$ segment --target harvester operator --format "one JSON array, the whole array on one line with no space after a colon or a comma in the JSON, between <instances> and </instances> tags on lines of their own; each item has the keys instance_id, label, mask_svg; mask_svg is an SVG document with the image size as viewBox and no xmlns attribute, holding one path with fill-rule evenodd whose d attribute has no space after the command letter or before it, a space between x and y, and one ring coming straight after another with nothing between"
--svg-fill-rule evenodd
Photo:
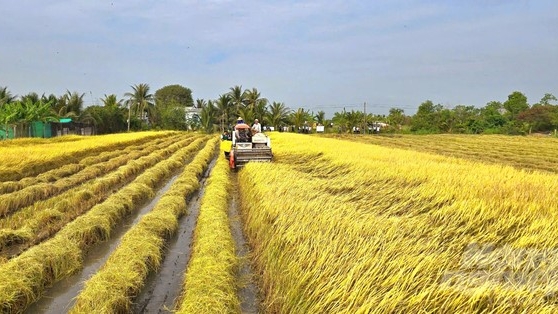
<instances>
[{"instance_id":1,"label":"harvester operator","mask_svg":"<svg viewBox=\"0 0 558 314\"><path fill-rule=\"evenodd\" d=\"M245 124L243 119L240 116L237 120L237 124L235 126L235 137L238 142L250 142L251 134L251 129L249 125Z\"/></svg>"}]
</instances>

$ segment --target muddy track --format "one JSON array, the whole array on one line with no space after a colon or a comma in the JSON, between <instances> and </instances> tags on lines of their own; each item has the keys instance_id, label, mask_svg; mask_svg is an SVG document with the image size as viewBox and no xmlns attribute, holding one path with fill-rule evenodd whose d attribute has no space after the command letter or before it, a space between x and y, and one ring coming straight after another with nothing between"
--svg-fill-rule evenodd
<instances>
[{"instance_id":1,"label":"muddy track","mask_svg":"<svg viewBox=\"0 0 558 314\"><path fill-rule=\"evenodd\" d=\"M170 187L180 174L176 174L165 183L163 187L158 190L154 198L139 210L128 216L111 232L111 237L108 241L100 243L90 250L85 258L84 267L82 271L55 284L45 292L42 298L28 307L25 313L67 313L74 303L74 299L79 293L83 287L84 282L99 270L119 244L122 236L141 219L142 216L150 212L161 197Z\"/></svg>"},{"instance_id":2,"label":"muddy track","mask_svg":"<svg viewBox=\"0 0 558 314\"><path fill-rule=\"evenodd\" d=\"M164 259L157 273L151 273L148 277L145 285L141 293L137 296L132 309L132 313L169 313L174 309L175 301L180 295L183 283L184 274L191 255L191 250L193 235L200 209L201 200L204 194L206 181L216 162L215 158L209 165L200 181L200 188L189 197L187 203L187 214L183 216L179 219L179 227L176 234L168 243L167 250L164 255Z\"/></svg>"},{"instance_id":3,"label":"muddy track","mask_svg":"<svg viewBox=\"0 0 558 314\"><path fill-rule=\"evenodd\" d=\"M228 212L232 236L235 242L237 256L240 260L240 264L239 271L237 275L238 289L239 298L241 302L241 309L242 313L251 314L259 313L259 291L257 287L256 280L250 261L250 249L243 232L241 218L239 214L239 202L237 194L232 193L232 197ZM231 191L238 191L237 173L234 173L232 178L233 184Z\"/></svg>"},{"instance_id":4,"label":"muddy track","mask_svg":"<svg viewBox=\"0 0 558 314\"><path fill-rule=\"evenodd\" d=\"M168 242L163 261L158 272L149 274L145 286L136 298L132 307L132 313L171 313L175 308L175 303L181 293L184 277L190 257L193 237L203 195L205 190L206 180L215 164L214 159L208 167L200 181L200 188L188 197L187 206L187 214L179 219L179 228L174 236ZM25 313L67 313L72 307L75 299L82 289L85 282L99 270L119 244L122 236L131 228L140 221L141 217L150 212L161 197L170 187L179 175L175 175L165 183L163 187L158 190L155 197L138 211L124 219L112 232L111 239L92 248L86 257L83 270L76 274L57 283L46 291L42 298L28 307ZM238 276L239 297L241 301L241 313L259 313L259 293L250 263L250 250L243 233L241 219L239 213L238 197L233 192L228 213L232 235L235 242L236 251L241 263ZM232 181L233 187L230 191L237 191L237 175L233 174Z\"/></svg>"}]
</instances>

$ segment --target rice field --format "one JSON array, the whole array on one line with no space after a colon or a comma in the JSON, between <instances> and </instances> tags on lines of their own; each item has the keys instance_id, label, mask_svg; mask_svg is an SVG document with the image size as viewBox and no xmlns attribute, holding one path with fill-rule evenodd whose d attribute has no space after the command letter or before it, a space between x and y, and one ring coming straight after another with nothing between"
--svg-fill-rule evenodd
<instances>
[{"instance_id":1,"label":"rice field","mask_svg":"<svg viewBox=\"0 0 558 314\"><path fill-rule=\"evenodd\" d=\"M258 313L555 313L558 309L558 219L556 139L495 136L416 136L308 135L285 133L270 133L274 155L273 163L249 163L239 171L231 172L222 152L227 146L215 136L181 132L144 132L118 135L0 142L0 155L6 162L0 169L0 313L47 312L32 306L50 297L51 288L81 273L94 258L90 253L109 242L115 243L92 274L77 285L76 291L57 312L78 313L143 313L135 300L164 269L165 255L176 250L188 256L187 267L171 269L179 281L175 300L159 309L182 313L241 313L243 301L240 251L231 232L230 207L237 207L250 252L248 258L258 290ZM177 248L174 243L184 219L194 220L191 245ZM199 216L192 216L191 206L199 206Z\"/></svg>"},{"instance_id":2,"label":"rice field","mask_svg":"<svg viewBox=\"0 0 558 314\"><path fill-rule=\"evenodd\" d=\"M550 313L558 311L558 264L557 260L558 176L551 172L532 170L543 160L522 158L528 167L506 161L498 163L482 154L496 148L507 149L506 153L538 151L541 156L549 156L556 146L556 140L522 139L511 137L460 137L462 147L479 147L467 152L477 157L457 158L446 152L456 151L454 138L408 137L405 149L394 148L394 144L366 137L336 139L280 133L273 142L275 158L274 164L250 164L239 173L245 227L253 247L257 272L261 274L261 287L265 291L264 308L271 313ZM424 148L426 139L430 148Z\"/></svg>"}]
</instances>

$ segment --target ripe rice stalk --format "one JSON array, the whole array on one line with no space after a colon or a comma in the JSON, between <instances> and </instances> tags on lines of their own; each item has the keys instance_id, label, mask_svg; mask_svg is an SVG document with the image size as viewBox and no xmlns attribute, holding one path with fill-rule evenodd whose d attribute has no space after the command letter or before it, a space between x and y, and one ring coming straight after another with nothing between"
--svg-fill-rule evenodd
<instances>
[{"instance_id":1,"label":"ripe rice stalk","mask_svg":"<svg viewBox=\"0 0 558 314\"><path fill-rule=\"evenodd\" d=\"M141 221L126 233L117 249L113 252L101 270L86 282L85 287L78 296L71 313L87 313L103 311L116 312L123 312L130 311L133 296L137 294L144 284L145 279L149 273L157 270L162 259L165 240L176 231L178 218L186 211L186 197L195 190L187 182L179 179L172 184L168 192L163 195L151 212L142 217ZM214 155L218 139L214 138L209 140L205 146L184 169L180 177L193 177L198 180ZM199 165L205 163L200 169Z\"/></svg>"},{"instance_id":2,"label":"ripe rice stalk","mask_svg":"<svg viewBox=\"0 0 558 314\"><path fill-rule=\"evenodd\" d=\"M19 244L18 252L13 252L10 254L17 254L31 245L38 243L49 237L56 232L66 224L104 198L108 190L104 187L112 187L129 181L132 177L127 177L117 174L115 177L114 174L104 178L93 182L93 184L82 186L79 190L61 194L59 198L54 198L44 202L39 202L30 207L24 209L6 219L0 220L0 226L7 226L11 230L21 228L26 230L26 234L32 233L32 236L27 238ZM200 139L195 141L177 153L175 158L167 159L167 163L175 163L173 167L181 167L173 159L184 160L194 152L204 140ZM48 208L53 206L65 214L58 219L45 221L41 218L37 218L36 214L41 212L42 208ZM121 169L124 172L126 167L136 166L141 165L142 170L158 162L162 161L165 155L161 155L161 158L153 159L149 163L131 164ZM156 182L153 181L156 176L161 181L161 175L156 175L157 171L152 171L142 175L150 184L153 187ZM0 249L13 244L13 241L2 245ZM159 171L159 173L169 175L169 171ZM7 237L5 240L10 241Z\"/></svg>"},{"instance_id":3,"label":"ripe rice stalk","mask_svg":"<svg viewBox=\"0 0 558 314\"><path fill-rule=\"evenodd\" d=\"M81 258L92 245L109 237L113 226L129 212L142 205L131 201L143 198L145 194L153 193L153 190L144 185L132 182L123 189L114 194L105 201L92 208L87 214L81 216L67 225L52 238L26 251L5 263L0 265L0 279L4 280L0 285L0 299L1 309L7 311L20 312L29 304L40 297L46 285L49 285L80 269L82 265ZM68 261L64 261L65 255L69 254L79 255L79 263ZM27 267L30 259L40 261L44 260L44 263L36 262L33 267ZM166 167L171 163L159 162L155 167ZM38 276L37 272L49 274L54 270L54 276ZM183 154L188 154L189 149L182 149ZM183 156L174 156L170 158L183 158ZM135 191L138 195L130 195ZM136 180L140 181L141 174ZM19 269L14 273L12 269ZM71 247L71 250L63 251ZM15 284L16 281L22 281Z\"/></svg>"},{"instance_id":4,"label":"ripe rice stalk","mask_svg":"<svg viewBox=\"0 0 558 314\"><path fill-rule=\"evenodd\" d=\"M99 153L106 150L117 149L123 146L137 144L142 142L144 138L157 138L170 136L172 132L140 132L136 133L125 133L114 135L104 135L92 137L81 137L73 141L69 146L67 141L60 141L55 138L42 141L46 144L31 146L27 145L21 146L17 145L18 140L10 141L12 144L1 143L0 148L0 152L3 162L0 166L0 181L11 181L18 180L24 177L35 176L64 164L71 163L77 163L81 158Z\"/></svg>"},{"instance_id":5,"label":"ripe rice stalk","mask_svg":"<svg viewBox=\"0 0 558 314\"><path fill-rule=\"evenodd\" d=\"M239 172L242 212L265 297L265 311L282 313L433 312L488 312L499 313L522 312L551 312L557 309L550 292L555 288L551 273L558 265L553 258L543 258L543 263L526 268L524 248L541 252L557 247L558 240L551 232L556 219L556 200L553 192L558 188L558 176L549 173L517 171L514 167L488 164L444 156L329 139L288 134L273 134L275 162L270 164L249 164ZM474 266L465 258L464 251L471 243L492 243L495 248L510 248L497 255L492 255L483 266ZM536 280L527 276L534 268L539 275ZM305 161L291 163L292 159Z\"/></svg>"},{"instance_id":6,"label":"ripe rice stalk","mask_svg":"<svg viewBox=\"0 0 558 314\"><path fill-rule=\"evenodd\" d=\"M40 183L26 187L21 190L10 194L0 195L0 217L8 214L22 207L27 206L37 201L44 199L62 192L76 185L96 177L123 165L132 158L138 158L145 154L142 152L128 155L118 159L112 160L98 166L91 166L77 173L70 177L64 178L53 183ZM165 146L165 152L170 153L177 145L181 146L190 142L189 138L169 146Z\"/></svg>"},{"instance_id":7,"label":"ripe rice stalk","mask_svg":"<svg viewBox=\"0 0 558 314\"><path fill-rule=\"evenodd\" d=\"M183 292L178 304L179 308L177 313L240 313L240 302L236 292L237 288L235 279L235 275L239 262L235 254L235 247L230 228L228 216L229 196L231 182L227 160L219 156L216 164L208 180L202 201L195 231L192 253L184 279Z\"/></svg>"}]
</instances>

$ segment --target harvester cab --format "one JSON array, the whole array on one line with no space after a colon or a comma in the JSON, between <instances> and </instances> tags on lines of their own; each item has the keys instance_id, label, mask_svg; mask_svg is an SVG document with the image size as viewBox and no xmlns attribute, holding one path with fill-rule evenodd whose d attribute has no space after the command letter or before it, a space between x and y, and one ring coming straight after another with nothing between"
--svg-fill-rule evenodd
<instances>
[{"instance_id":1,"label":"harvester cab","mask_svg":"<svg viewBox=\"0 0 558 314\"><path fill-rule=\"evenodd\" d=\"M229 152L225 151L225 156L229 161L229 165L231 169L237 169L249 162L270 162L273 156L271 148L271 143L269 137L260 132L256 133L253 133L249 126L245 124L244 125L238 124L232 138L232 144Z\"/></svg>"}]
</instances>

